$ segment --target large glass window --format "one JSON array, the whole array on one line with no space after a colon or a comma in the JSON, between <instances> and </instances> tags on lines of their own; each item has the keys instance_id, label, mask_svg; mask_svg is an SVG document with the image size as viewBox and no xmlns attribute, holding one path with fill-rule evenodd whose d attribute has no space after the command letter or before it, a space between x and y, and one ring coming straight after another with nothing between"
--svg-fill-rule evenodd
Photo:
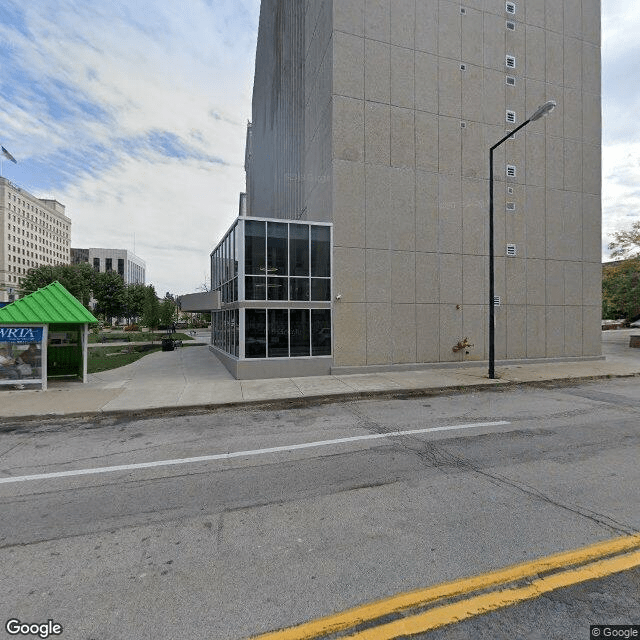
<instances>
[{"instance_id":1,"label":"large glass window","mask_svg":"<svg viewBox=\"0 0 640 640\"><path fill-rule=\"evenodd\" d=\"M234 350L233 355L239 358L239 311L237 308L234 312Z\"/></svg>"},{"instance_id":2,"label":"large glass window","mask_svg":"<svg viewBox=\"0 0 640 640\"><path fill-rule=\"evenodd\" d=\"M269 222L267 225L267 274L284 276L288 275L288 251L287 246L288 242L287 223L281 223Z\"/></svg>"},{"instance_id":3,"label":"large glass window","mask_svg":"<svg viewBox=\"0 0 640 640\"><path fill-rule=\"evenodd\" d=\"M266 300L266 277L247 276L245 279L245 300Z\"/></svg>"},{"instance_id":4,"label":"large glass window","mask_svg":"<svg viewBox=\"0 0 640 640\"><path fill-rule=\"evenodd\" d=\"M322 356L331 355L331 311L328 309L311 309L312 356Z\"/></svg>"},{"instance_id":5,"label":"large glass window","mask_svg":"<svg viewBox=\"0 0 640 640\"><path fill-rule=\"evenodd\" d=\"M248 358L266 358L266 310L260 309L245 309L245 356Z\"/></svg>"},{"instance_id":6,"label":"large glass window","mask_svg":"<svg viewBox=\"0 0 640 640\"><path fill-rule=\"evenodd\" d=\"M265 244L265 222L245 221L245 273L248 275L266 275Z\"/></svg>"},{"instance_id":7,"label":"large glass window","mask_svg":"<svg viewBox=\"0 0 640 640\"><path fill-rule=\"evenodd\" d=\"M330 228L325 226L311 226L311 275L317 277L330 277Z\"/></svg>"},{"instance_id":8,"label":"large glass window","mask_svg":"<svg viewBox=\"0 0 640 640\"><path fill-rule=\"evenodd\" d=\"M288 325L288 309L268 309L268 357L272 358L283 357L288 357L289 326Z\"/></svg>"},{"instance_id":9,"label":"large glass window","mask_svg":"<svg viewBox=\"0 0 640 640\"><path fill-rule=\"evenodd\" d=\"M309 278L290 278L290 300L295 301L309 301Z\"/></svg>"},{"instance_id":10,"label":"large glass window","mask_svg":"<svg viewBox=\"0 0 640 640\"><path fill-rule=\"evenodd\" d=\"M290 309L290 356L295 357L310 356L310 334L309 313L309 309Z\"/></svg>"},{"instance_id":11,"label":"large glass window","mask_svg":"<svg viewBox=\"0 0 640 640\"><path fill-rule=\"evenodd\" d=\"M289 228L289 234L290 276L309 276L309 225L291 224Z\"/></svg>"},{"instance_id":12,"label":"large glass window","mask_svg":"<svg viewBox=\"0 0 640 640\"><path fill-rule=\"evenodd\" d=\"M268 299L271 300L288 300L288 290L287 292L288 278L282 278L270 277L267 279Z\"/></svg>"},{"instance_id":13,"label":"large glass window","mask_svg":"<svg viewBox=\"0 0 640 640\"><path fill-rule=\"evenodd\" d=\"M316 301L330 301L330 278L311 278L311 300Z\"/></svg>"}]
</instances>

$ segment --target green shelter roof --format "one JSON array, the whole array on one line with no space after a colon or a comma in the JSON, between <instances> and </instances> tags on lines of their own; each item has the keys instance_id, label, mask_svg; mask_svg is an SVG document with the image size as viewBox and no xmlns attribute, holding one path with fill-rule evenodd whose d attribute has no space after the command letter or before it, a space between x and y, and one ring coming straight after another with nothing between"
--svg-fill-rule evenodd
<instances>
[{"instance_id":1,"label":"green shelter roof","mask_svg":"<svg viewBox=\"0 0 640 640\"><path fill-rule=\"evenodd\" d=\"M56 281L0 309L0 324L93 324L99 322L81 303L60 284Z\"/></svg>"}]
</instances>

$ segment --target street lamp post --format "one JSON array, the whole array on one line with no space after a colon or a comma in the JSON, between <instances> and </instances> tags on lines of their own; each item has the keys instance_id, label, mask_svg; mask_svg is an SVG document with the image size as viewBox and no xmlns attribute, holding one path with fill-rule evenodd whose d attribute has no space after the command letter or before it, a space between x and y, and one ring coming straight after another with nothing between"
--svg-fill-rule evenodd
<instances>
[{"instance_id":1,"label":"street lamp post","mask_svg":"<svg viewBox=\"0 0 640 640\"><path fill-rule=\"evenodd\" d=\"M489 178L490 186L489 209L489 362L488 377L495 380L495 300L494 255L494 167L493 158L495 149L531 122L535 121L548 114L556 107L556 101L548 101L537 109L531 116L515 129L506 135L490 148L489 155L490 169Z\"/></svg>"}]
</instances>

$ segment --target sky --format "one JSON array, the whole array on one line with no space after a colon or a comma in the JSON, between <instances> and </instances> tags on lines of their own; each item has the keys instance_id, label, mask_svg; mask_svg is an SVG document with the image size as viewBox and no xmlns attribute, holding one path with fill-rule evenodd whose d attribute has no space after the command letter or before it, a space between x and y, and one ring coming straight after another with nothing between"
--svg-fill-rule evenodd
<instances>
[{"instance_id":1,"label":"sky","mask_svg":"<svg viewBox=\"0 0 640 640\"><path fill-rule=\"evenodd\" d=\"M209 280L209 253L238 214L239 193L245 189L244 156L246 125L251 116L251 97L260 0L189 0L183 4L164 0L109 0L0 0L0 142L19 160L17 165L4 161L2 175L38 197L53 198L65 205L72 222L72 246L133 249L147 264L147 283L153 283L158 294L194 292ZM603 259L612 232L640 219L640 127L636 121L640 105L640 14L634 0L602 0L603 118Z\"/></svg>"}]
</instances>

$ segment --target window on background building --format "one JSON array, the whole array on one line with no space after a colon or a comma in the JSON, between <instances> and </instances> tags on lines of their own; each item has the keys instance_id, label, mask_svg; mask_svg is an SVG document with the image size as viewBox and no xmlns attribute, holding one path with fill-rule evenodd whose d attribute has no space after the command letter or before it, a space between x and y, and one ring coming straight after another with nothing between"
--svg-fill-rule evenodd
<instances>
[{"instance_id":1,"label":"window on background building","mask_svg":"<svg viewBox=\"0 0 640 640\"><path fill-rule=\"evenodd\" d=\"M124 259L118 259L118 272L124 279Z\"/></svg>"},{"instance_id":2,"label":"window on background building","mask_svg":"<svg viewBox=\"0 0 640 640\"><path fill-rule=\"evenodd\" d=\"M99 272L100 270L100 258L93 258L93 267L96 272Z\"/></svg>"},{"instance_id":3,"label":"window on background building","mask_svg":"<svg viewBox=\"0 0 640 640\"><path fill-rule=\"evenodd\" d=\"M110 272L113 271L113 262L112 258L106 258L105 261L105 270L106 272Z\"/></svg>"}]
</instances>

